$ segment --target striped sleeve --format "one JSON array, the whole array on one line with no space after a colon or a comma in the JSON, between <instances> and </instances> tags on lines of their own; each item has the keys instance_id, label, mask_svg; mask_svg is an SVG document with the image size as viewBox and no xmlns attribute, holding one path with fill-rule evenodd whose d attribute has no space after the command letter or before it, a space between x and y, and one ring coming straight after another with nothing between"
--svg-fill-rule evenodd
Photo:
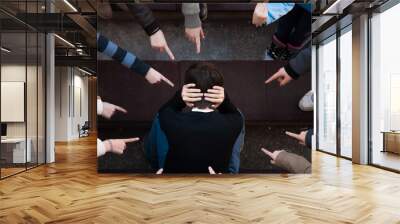
<instances>
[{"instance_id":1,"label":"striped sleeve","mask_svg":"<svg viewBox=\"0 0 400 224\"><path fill-rule=\"evenodd\" d=\"M140 75L145 76L149 70L150 66L143 62L132 53L120 47L115 43L110 40L104 36L98 33L97 34L97 50L102 53L112 58L131 70Z\"/></svg>"}]
</instances>

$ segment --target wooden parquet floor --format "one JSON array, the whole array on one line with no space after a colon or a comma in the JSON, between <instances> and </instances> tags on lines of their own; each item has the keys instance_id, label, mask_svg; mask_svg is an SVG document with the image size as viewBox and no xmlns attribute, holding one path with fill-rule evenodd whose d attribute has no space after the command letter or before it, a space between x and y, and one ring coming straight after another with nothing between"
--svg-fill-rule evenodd
<instances>
[{"instance_id":1,"label":"wooden parquet floor","mask_svg":"<svg viewBox=\"0 0 400 224\"><path fill-rule=\"evenodd\" d=\"M0 223L165 223L369 223L373 224L400 223L400 175L368 166L351 165L351 162L318 152L313 152L313 173L309 175L247 175L231 176L227 175L174 177L170 176L148 176L128 174L96 174L96 144L94 136L83 140L64 144L57 144L57 163L43 166L4 180L0 181Z\"/></svg>"}]
</instances>

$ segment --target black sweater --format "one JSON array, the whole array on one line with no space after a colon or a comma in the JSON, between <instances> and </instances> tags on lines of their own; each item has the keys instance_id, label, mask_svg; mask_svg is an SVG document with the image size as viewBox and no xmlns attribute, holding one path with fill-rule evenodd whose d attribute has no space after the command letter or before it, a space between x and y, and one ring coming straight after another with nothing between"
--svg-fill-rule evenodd
<instances>
[{"instance_id":1,"label":"black sweater","mask_svg":"<svg viewBox=\"0 0 400 224\"><path fill-rule=\"evenodd\" d=\"M132 12L143 28L148 35L149 36L153 35L155 33L159 30L160 30L160 27L152 13L151 9L145 4L139 3L130 3L132 4L128 4L128 9Z\"/></svg>"},{"instance_id":2,"label":"black sweater","mask_svg":"<svg viewBox=\"0 0 400 224\"><path fill-rule=\"evenodd\" d=\"M169 146L164 168L164 172L169 173L208 173L208 166L212 166L216 172L220 172L227 173L228 171L233 146L242 128L243 124L242 118L240 113L237 109L230 101L227 95L224 101L219 107L217 111L207 113L199 112L183 112L185 104L181 97L181 91L178 91L173 98L162 107L159 112L159 116L161 128L166 134Z\"/></svg>"}]
</instances>

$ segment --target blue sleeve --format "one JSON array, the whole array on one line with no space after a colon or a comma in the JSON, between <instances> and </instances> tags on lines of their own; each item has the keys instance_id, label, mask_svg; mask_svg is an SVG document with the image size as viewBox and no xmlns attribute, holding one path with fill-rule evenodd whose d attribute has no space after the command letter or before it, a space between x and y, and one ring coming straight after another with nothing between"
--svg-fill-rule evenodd
<instances>
[{"instance_id":1,"label":"blue sleeve","mask_svg":"<svg viewBox=\"0 0 400 224\"><path fill-rule=\"evenodd\" d=\"M293 3L265 3L265 5L267 9L267 24L270 24L277 20L281 17L288 13L293 8L295 4Z\"/></svg>"},{"instance_id":2,"label":"blue sleeve","mask_svg":"<svg viewBox=\"0 0 400 224\"><path fill-rule=\"evenodd\" d=\"M149 70L150 66L143 62L138 58L131 52L126 51L128 50L123 49L113 42L104 36L98 33L97 34L97 50L102 53L112 58L131 70L140 75L145 76Z\"/></svg>"}]
</instances>

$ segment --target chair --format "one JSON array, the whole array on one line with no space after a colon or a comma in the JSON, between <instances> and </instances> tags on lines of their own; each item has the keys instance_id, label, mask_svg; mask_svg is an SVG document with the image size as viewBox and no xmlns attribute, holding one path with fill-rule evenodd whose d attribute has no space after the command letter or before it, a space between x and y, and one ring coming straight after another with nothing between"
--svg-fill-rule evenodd
<instances>
[{"instance_id":1,"label":"chair","mask_svg":"<svg viewBox=\"0 0 400 224\"><path fill-rule=\"evenodd\" d=\"M79 138L84 137L90 136L89 135L90 126L89 121L85 121L84 125L80 126L78 123L78 128Z\"/></svg>"}]
</instances>

